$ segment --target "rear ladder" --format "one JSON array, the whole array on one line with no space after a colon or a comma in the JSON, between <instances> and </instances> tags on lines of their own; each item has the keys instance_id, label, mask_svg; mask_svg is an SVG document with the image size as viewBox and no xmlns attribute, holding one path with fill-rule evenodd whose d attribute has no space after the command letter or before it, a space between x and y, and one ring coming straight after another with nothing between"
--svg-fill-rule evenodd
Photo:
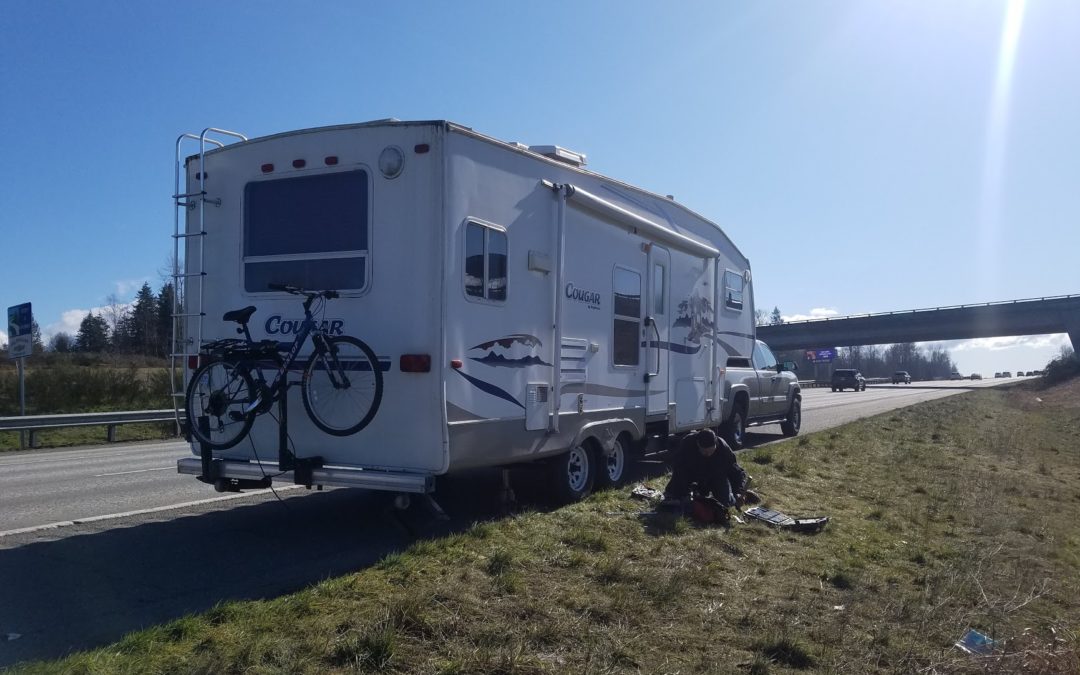
<instances>
[{"instance_id":1,"label":"rear ladder","mask_svg":"<svg viewBox=\"0 0 1080 675\"><path fill-rule=\"evenodd\" d=\"M205 156L209 145L211 149L224 147L227 140L248 141L243 134L209 126L198 135L187 133L179 135L176 142L174 190L174 221L172 267L173 291L172 315L172 332L170 344L170 378L175 417L179 429L182 419L189 357L197 356L202 343L204 308L205 281L204 257L206 232L205 227L206 204L217 207L221 206L221 199L207 199L206 185ZM198 143L198 190L182 193L181 174L187 184L183 147L193 141ZM193 252L187 239L197 239L197 266L188 258ZM197 210L197 217L194 227L189 226L187 212ZM187 280L197 280L198 286L197 293L192 293ZM181 214L183 210L183 227L181 231Z\"/></svg>"}]
</instances>

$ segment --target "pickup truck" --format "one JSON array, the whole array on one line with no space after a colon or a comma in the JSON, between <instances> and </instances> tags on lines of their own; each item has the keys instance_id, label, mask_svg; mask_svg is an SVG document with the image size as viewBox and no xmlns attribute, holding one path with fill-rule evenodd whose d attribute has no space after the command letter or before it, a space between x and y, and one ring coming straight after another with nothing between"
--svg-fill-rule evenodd
<instances>
[{"instance_id":1,"label":"pickup truck","mask_svg":"<svg viewBox=\"0 0 1080 675\"><path fill-rule=\"evenodd\" d=\"M795 372L797 365L789 360L780 364L764 342L756 341L752 357L729 357L722 375L723 385L723 409L721 432L723 437L734 450L743 448L746 427L779 423L783 434L788 437L798 435L801 424L801 389Z\"/></svg>"}]
</instances>

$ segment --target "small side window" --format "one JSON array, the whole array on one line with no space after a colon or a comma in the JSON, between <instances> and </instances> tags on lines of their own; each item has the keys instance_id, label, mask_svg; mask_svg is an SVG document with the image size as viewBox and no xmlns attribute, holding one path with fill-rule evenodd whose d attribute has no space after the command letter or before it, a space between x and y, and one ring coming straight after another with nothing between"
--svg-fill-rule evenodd
<instances>
[{"instance_id":1,"label":"small side window","mask_svg":"<svg viewBox=\"0 0 1080 675\"><path fill-rule=\"evenodd\" d=\"M466 226L464 280L466 296L502 302L507 299L508 265L508 244L506 232L496 228L469 221Z\"/></svg>"},{"instance_id":2,"label":"small side window","mask_svg":"<svg viewBox=\"0 0 1080 675\"><path fill-rule=\"evenodd\" d=\"M725 307L732 310L741 311L743 307L744 280L742 276L732 271L725 271L724 281Z\"/></svg>"},{"instance_id":3,"label":"small side window","mask_svg":"<svg viewBox=\"0 0 1080 675\"><path fill-rule=\"evenodd\" d=\"M654 267L653 287L654 297L654 307L653 312L658 315L663 315L665 312L664 302L665 294L665 289L664 285L665 279L665 269L663 265L657 264Z\"/></svg>"},{"instance_id":4,"label":"small side window","mask_svg":"<svg viewBox=\"0 0 1080 675\"><path fill-rule=\"evenodd\" d=\"M642 296L641 289L641 273L615 266L613 274L614 315L613 320L613 363L617 366L638 366L640 359L641 319Z\"/></svg>"}]
</instances>

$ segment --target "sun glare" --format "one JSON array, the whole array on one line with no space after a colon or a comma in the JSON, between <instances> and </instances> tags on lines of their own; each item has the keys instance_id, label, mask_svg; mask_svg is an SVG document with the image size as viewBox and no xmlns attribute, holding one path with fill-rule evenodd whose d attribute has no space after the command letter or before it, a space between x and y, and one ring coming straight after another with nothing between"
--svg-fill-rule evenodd
<instances>
[{"instance_id":1,"label":"sun glare","mask_svg":"<svg viewBox=\"0 0 1080 675\"><path fill-rule=\"evenodd\" d=\"M982 200L979 217L979 246L980 290L994 295L999 289L995 287L995 263L999 255L1000 221L1002 202L1001 196L1008 136L1008 123L1013 75L1017 49L1022 27L1026 0L1008 0L1002 28L997 67L986 129L985 152L982 186Z\"/></svg>"}]
</instances>

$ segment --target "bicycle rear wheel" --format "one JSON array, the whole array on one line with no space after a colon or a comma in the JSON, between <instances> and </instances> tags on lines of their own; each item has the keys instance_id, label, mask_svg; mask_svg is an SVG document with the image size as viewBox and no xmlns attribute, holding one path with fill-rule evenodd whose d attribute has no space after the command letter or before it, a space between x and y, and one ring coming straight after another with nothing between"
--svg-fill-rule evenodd
<instances>
[{"instance_id":1,"label":"bicycle rear wheel","mask_svg":"<svg viewBox=\"0 0 1080 675\"><path fill-rule=\"evenodd\" d=\"M317 345L305 370L302 391L302 399L307 413L316 426L328 434L342 436L354 434L368 425L377 413L381 401L383 386L382 372L375 353L364 343L352 336L326 337L324 346Z\"/></svg>"},{"instance_id":2,"label":"bicycle rear wheel","mask_svg":"<svg viewBox=\"0 0 1080 675\"><path fill-rule=\"evenodd\" d=\"M188 386L185 407L187 422L192 435L197 441L216 449L227 449L237 444L248 434L255 418L255 412L245 413L256 393L253 381L247 369L234 363L218 360L203 364L192 376ZM206 424L205 428L200 423L204 417Z\"/></svg>"}]
</instances>

